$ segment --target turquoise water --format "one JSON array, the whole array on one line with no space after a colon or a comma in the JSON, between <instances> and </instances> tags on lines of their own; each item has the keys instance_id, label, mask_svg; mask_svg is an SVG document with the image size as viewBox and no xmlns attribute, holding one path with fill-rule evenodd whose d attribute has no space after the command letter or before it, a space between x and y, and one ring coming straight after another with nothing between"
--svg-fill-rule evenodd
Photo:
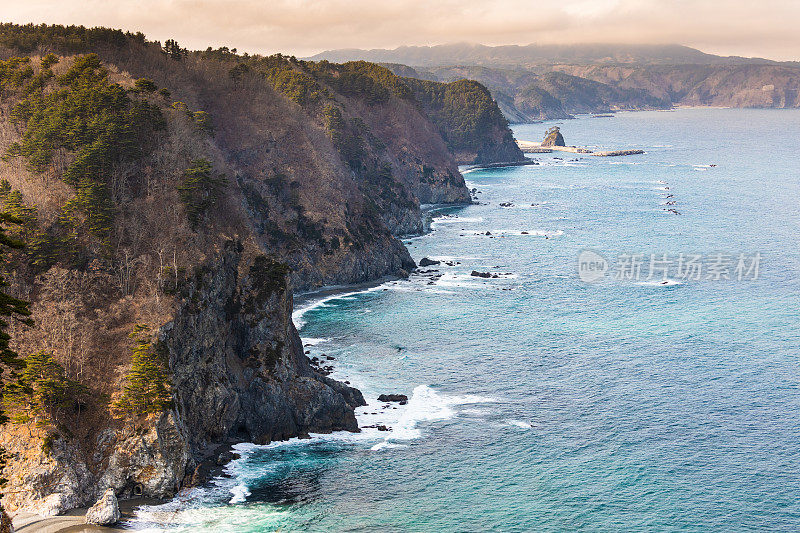
<instances>
[{"instance_id":1,"label":"turquoise water","mask_svg":"<svg viewBox=\"0 0 800 533\"><path fill-rule=\"evenodd\" d=\"M335 356L335 376L359 386L372 405L360 411L361 425L386 424L392 431L365 429L360 435L332 435L262 447L240 445L243 455L211 486L140 514L143 526L172 521L185 531L723 531L800 529L800 391L797 384L800 355L800 159L800 111L695 109L672 112L624 113L610 119L584 118L560 124L569 145L645 148L647 154L622 158L596 158L559 153L537 155L541 165L470 172L465 176L481 204L437 211L431 234L406 241L413 257L451 260L434 273L301 307L295 318L311 351ZM686 280L671 274L666 285L657 279L580 281L576 256L588 248L615 262L619 254L761 255L758 279ZM386 409L374 399L381 393L407 393L409 405ZM518 139L539 139L550 123L515 127ZM501 273L496 279L470 277L471 270Z\"/></svg>"}]
</instances>

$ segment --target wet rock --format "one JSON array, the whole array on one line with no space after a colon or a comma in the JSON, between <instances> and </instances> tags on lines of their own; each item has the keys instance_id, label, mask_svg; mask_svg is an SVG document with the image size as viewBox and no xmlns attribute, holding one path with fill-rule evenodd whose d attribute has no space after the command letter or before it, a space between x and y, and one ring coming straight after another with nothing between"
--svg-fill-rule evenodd
<instances>
[{"instance_id":1,"label":"wet rock","mask_svg":"<svg viewBox=\"0 0 800 533\"><path fill-rule=\"evenodd\" d=\"M441 261L435 260L430 259L426 257L423 257L419 262L419 266L422 267L437 265L441 263Z\"/></svg>"},{"instance_id":2,"label":"wet rock","mask_svg":"<svg viewBox=\"0 0 800 533\"><path fill-rule=\"evenodd\" d=\"M378 397L378 401L385 402L408 402L408 397L403 394L382 394Z\"/></svg>"},{"instance_id":3,"label":"wet rock","mask_svg":"<svg viewBox=\"0 0 800 533\"><path fill-rule=\"evenodd\" d=\"M106 526L115 524L120 520L121 516L117 498L113 489L108 488L94 506L87 511L85 518L87 524L101 525Z\"/></svg>"},{"instance_id":4,"label":"wet rock","mask_svg":"<svg viewBox=\"0 0 800 533\"><path fill-rule=\"evenodd\" d=\"M481 272L473 270L471 273L471 276L485 278L491 278L493 273L489 272Z\"/></svg>"},{"instance_id":5,"label":"wet rock","mask_svg":"<svg viewBox=\"0 0 800 533\"><path fill-rule=\"evenodd\" d=\"M237 453L231 450L226 450L218 455L216 459L216 463L219 467L227 464L232 461L241 458L240 454Z\"/></svg>"}]
</instances>

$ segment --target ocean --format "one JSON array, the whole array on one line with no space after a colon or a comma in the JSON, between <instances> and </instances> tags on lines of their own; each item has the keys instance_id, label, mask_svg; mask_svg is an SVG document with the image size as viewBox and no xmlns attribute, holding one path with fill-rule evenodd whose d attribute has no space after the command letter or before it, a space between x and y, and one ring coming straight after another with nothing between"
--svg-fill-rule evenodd
<instances>
[{"instance_id":1,"label":"ocean","mask_svg":"<svg viewBox=\"0 0 800 533\"><path fill-rule=\"evenodd\" d=\"M464 175L479 203L465 207L431 208L431 232L405 241L413 257L442 261L409 278L354 292L299 300L294 319L312 355L333 355L334 375L360 388L371 405L358 410L360 426L374 426L356 434L321 435L263 446L237 445L241 458L227 465L225 475L164 505L141 508L133 525L140 529L211 532L302 531L460 532L503 531L800 531L800 174L800 110L682 109L669 112L618 113L613 119L584 117L558 124L568 144L618 149L643 148L646 154L606 159L571 153L533 154L539 165L470 171ZM551 123L514 126L518 139L539 140ZM382 392L408 395L407 405L378 403Z\"/></svg>"}]
</instances>

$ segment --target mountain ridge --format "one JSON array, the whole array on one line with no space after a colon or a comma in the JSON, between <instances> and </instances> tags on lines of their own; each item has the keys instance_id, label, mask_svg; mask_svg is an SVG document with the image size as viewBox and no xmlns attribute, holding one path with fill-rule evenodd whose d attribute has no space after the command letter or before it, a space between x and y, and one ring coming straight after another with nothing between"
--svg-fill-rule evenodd
<instances>
[{"instance_id":1,"label":"mountain ridge","mask_svg":"<svg viewBox=\"0 0 800 533\"><path fill-rule=\"evenodd\" d=\"M340 62L358 60L365 60L381 63L399 63L414 67L474 65L483 66L517 66L528 67L540 65L568 63L591 64L723 64L743 63L774 64L781 63L769 59L709 54L687 46L676 44L610 44L602 43L590 44L507 45L491 46L473 43L455 43L429 46L402 46L392 49L361 49L355 48L327 50L308 57L309 60L328 60Z\"/></svg>"}]
</instances>

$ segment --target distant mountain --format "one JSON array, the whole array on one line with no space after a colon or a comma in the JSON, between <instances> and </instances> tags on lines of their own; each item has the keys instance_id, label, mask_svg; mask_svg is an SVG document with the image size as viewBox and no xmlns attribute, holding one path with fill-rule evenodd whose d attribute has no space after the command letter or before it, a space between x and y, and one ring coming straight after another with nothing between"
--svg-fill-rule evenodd
<instances>
[{"instance_id":1,"label":"distant mountain","mask_svg":"<svg viewBox=\"0 0 800 533\"><path fill-rule=\"evenodd\" d=\"M314 55L310 59L343 62L361 59L381 63L398 63L406 65L428 67L454 65L473 65L495 67L528 67L558 64L665 64L673 65L686 64L729 64L752 63L767 64L775 62L758 58L724 57L705 53L696 49L676 44L661 45L596 44L488 46L477 44L460 43L432 46L405 46L392 49L346 49L330 50Z\"/></svg>"},{"instance_id":2,"label":"distant mountain","mask_svg":"<svg viewBox=\"0 0 800 533\"><path fill-rule=\"evenodd\" d=\"M767 59L717 56L681 45L565 45L489 46L470 44L453 44L427 47L402 47L391 50L335 50L315 55L314 60L348 61L363 59L382 63L398 76L451 83L461 79L473 79L486 86L508 120L513 123L570 118L573 114L610 112L624 110L668 109L676 105L770 108L800 108L800 62L773 62Z\"/></svg>"}]
</instances>

